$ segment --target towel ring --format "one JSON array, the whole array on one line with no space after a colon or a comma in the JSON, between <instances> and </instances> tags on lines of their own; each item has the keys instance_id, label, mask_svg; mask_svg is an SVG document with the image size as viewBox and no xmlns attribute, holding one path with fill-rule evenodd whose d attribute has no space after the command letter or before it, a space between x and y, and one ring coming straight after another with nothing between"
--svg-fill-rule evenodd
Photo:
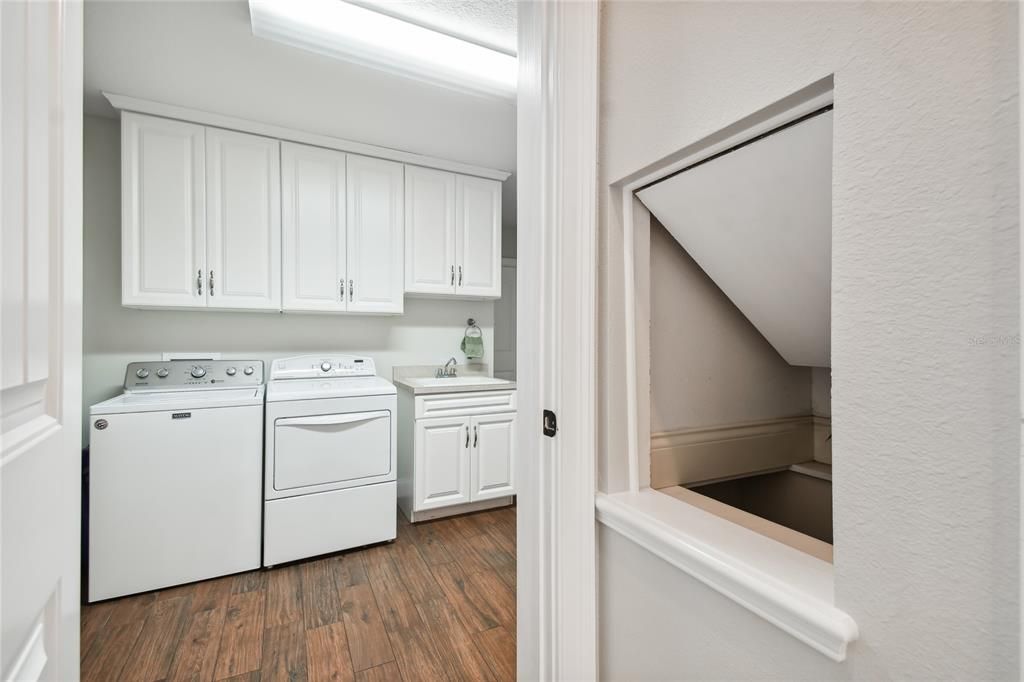
<instances>
[{"instance_id":1,"label":"towel ring","mask_svg":"<svg viewBox=\"0 0 1024 682\"><path fill-rule=\"evenodd\" d=\"M473 338L479 338L483 336L482 331L473 318L469 318L467 321L467 328L465 331L465 336Z\"/></svg>"}]
</instances>

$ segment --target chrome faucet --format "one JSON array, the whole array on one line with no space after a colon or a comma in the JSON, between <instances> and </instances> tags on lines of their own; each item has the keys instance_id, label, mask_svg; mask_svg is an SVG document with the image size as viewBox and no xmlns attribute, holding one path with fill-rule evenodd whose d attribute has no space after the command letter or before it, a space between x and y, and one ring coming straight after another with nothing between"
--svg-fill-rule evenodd
<instances>
[{"instance_id":1,"label":"chrome faucet","mask_svg":"<svg viewBox=\"0 0 1024 682\"><path fill-rule=\"evenodd\" d=\"M443 368L436 369L435 378L444 378L455 377L457 374L456 366L458 361L452 356L445 364Z\"/></svg>"}]
</instances>

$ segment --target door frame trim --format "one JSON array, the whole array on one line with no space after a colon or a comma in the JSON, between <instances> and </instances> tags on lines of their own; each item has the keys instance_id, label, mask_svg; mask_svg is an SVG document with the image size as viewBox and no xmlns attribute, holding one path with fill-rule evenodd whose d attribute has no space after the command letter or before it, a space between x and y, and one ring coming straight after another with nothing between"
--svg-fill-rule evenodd
<instances>
[{"instance_id":1,"label":"door frame trim","mask_svg":"<svg viewBox=\"0 0 1024 682\"><path fill-rule=\"evenodd\" d=\"M517 115L518 238L517 259L517 378L520 397L518 486L517 669L520 679L597 679L595 491L596 479L597 156L600 4L593 0L586 2L519 3L519 85ZM541 435L541 409L555 410L560 427L553 439Z\"/></svg>"}]
</instances>

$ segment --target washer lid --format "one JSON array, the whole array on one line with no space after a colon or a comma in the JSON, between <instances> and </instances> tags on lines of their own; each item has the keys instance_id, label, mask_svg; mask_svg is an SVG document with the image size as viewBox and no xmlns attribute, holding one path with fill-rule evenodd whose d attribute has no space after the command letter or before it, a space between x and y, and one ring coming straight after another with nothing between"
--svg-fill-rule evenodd
<instances>
[{"instance_id":1,"label":"washer lid","mask_svg":"<svg viewBox=\"0 0 1024 682\"><path fill-rule=\"evenodd\" d=\"M266 402L315 399L391 395L397 394L395 386L390 382L380 377L358 377L323 379L295 380L297 379L272 381L267 384Z\"/></svg>"},{"instance_id":2,"label":"washer lid","mask_svg":"<svg viewBox=\"0 0 1024 682\"><path fill-rule=\"evenodd\" d=\"M264 386L252 388L196 391L196 390L126 393L91 406L90 415L114 414L159 411L170 411L262 405L264 396Z\"/></svg>"}]
</instances>

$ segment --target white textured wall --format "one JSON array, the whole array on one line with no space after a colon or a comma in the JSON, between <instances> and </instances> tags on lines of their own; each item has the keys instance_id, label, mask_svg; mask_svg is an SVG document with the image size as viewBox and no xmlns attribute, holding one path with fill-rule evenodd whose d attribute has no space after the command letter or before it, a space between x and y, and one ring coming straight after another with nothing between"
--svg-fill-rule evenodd
<instances>
[{"instance_id":1,"label":"white textured wall","mask_svg":"<svg viewBox=\"0 0 1024 682\"><path fill-rule=\"evenodd\" d=\"M857 621L861 636L843 667L823 667L823 657L806 647L788 646L776 631L682 575L669 578L659 560L602 535L601 566L602 675L607 679L786 678L808 677L1006 679L1018 678L1019 347L999 342L1018 334L1017 148L1018 87L1016 6L1002 3L825 3L611 2L603 12L601 174L602 186L706 136L823 77L835 73L832 331L832 385L836 603ZM619 212L610 200L603 207L601 306L603 338L601 456L605 467L619 467L625 452L621 360L621 226ZM785 653L766 663L763 654L775 644ZM719 637L701 636L704 622L711 622Z\"/></svg>"},{"instance_id":2,"label":"white textured wall","mask_svg":"<svg viewBox=\"0 0 1024 682\"><path fill-rule=\"evenodd\" d=\"M113 116L113 110L100 94L101 90L239 117L509 171L515 171L515 100L467 94L253 37L246 0L143 1L91 0L85 6L85 112ZM503 250L506 257L515 256L515 175L503 186Z\"/></svg>"},{"instance_id":3,"label":"white textured wall","mask_svg":"<svg viewBox=\"0 0 1024 682\"><path fill-rule=\"evenodd\" d=\"M651 431L656 433L692 427L720 425L809 414L811 409L811 369L789 365L657 220L652 218L649 274L651 281Z\"/></svg>"},{"instance_id":4,"label":"white textured wall","mask_svg":"<svg viewBox=\"0 0 1024 682\"><path fill-rule=\"evenodd\" d=\"M390 379L393 365L441 364L454 355L462 365L467 359L459 350L467 317L475 318L485 334L485 362L493 363L494 303L490 301L465 302L406 298L403 316L367 316L150 310L129 309L121 306L121 274L120 129L117 120L86 116L84 131L84 306L83 410L87 418L89 405L119 393L128 361L158 359L163 351L220 351L227 357L262 358L268 365L273 358L305 353L342 352L373 356L379 374ZM88 419L84 420L84 439L88 438Z\"/></svg>"}]
</instances>

